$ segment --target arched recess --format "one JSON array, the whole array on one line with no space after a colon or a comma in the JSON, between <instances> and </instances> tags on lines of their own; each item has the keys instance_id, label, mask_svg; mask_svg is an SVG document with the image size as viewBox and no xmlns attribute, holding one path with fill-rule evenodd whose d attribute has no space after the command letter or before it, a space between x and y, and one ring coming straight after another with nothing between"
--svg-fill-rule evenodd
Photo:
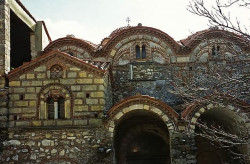
<instances>
[{"instance_id":1,"label":"arched recess","mask_svg":"<svg viewBox=\"0 0 250 164\"><path fill-rule=\"evenodd\" d=\"M69 88L59 83L50 83L52 84L45 85L40 91L38 95L37 115L37 117L40 119L48 119L48 107L47 100L49 97L53 97L53 94L59 95L59 96L64 98L65 117L67 119L72 118L73 116L73 94Z\"/></svg>"},{"instance_id":2,"label":"arched recess","mask_svg":"<svg viewBox=\"0 0 250 164\"><path fill-rule=\"evenodd\" d=\"M160 101L155 99L148 96L133 96L122 101L109 110L108 115L109 115L108 126L110 135L113 136L113 141L115 152L115 157L118 164L124 164L122 163L132 164L137 163L152 164L156 162L156 161L160 164L171 163L170 146L170 139L171 133L175 130L178 114L171 108L165 104Z\"/></svg>"},{"instance_id":3,"label":"arched recess","mask_svg":"<svg viewBox=\"0 0 250 164\"><path fill-rule=\"evenodd\" d=\"M109 55L107 56L110 60L112 59L113 61L114 56L121 54L119 52L122 46L126 44L124 43L128 43L132 41L132 40L143 41L143 40L148 41L155 43L164 48L167 52L172 54L176 54L181 47L175 40L165 33L157 29L149 27L141 26L137 26L135 27L131 27L116 31L115 33L110 35L110 39L107 42L103 47L103 53Z\"/></svg>"},{"instance_id":4,"label":"arched recess","mask_svg":"<svg viewBox=\"0 0 250 164\"><path fill-rule=\"evenodd\" d=\"M244 112L237 107L231 106L233 105L213 104L211 103L206 106L198 108L194 114L191 118L191 123L190 127L194 132L196 134L195 141L197 148L196 158L197 160L197 164L201 164L205 163L207 164L211 164L232 163L243 164L247 163L246 159L249 153L247 142L248 128L246 123L248 119Z\"/></svg>"},{"instance_id":5,"label":"arched recess","mask_svg":"<svg viewBox=\"0 0 250 164\"><path fill-rule=\"evenodd\" d=\"M73 56L82 59L88 59L88 60L93 58L94 53L95 49L96 51L97 45L94 44L88 41L87 41L80 39L75 38L70 36L66 36L68 37L60 38L52 42L45 48L44 52L47 53L53 50L57 50L56 49L60 51L68 54L71 56Z\"/></svg>"}]
</instances>

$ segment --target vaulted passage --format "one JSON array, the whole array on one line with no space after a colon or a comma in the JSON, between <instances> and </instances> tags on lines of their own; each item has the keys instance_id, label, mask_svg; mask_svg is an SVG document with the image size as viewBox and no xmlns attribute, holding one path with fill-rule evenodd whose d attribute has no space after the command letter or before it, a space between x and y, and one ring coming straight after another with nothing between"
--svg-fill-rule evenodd
<instances>
[{"instance_id":1,"label":"vaulted passage","mask_svg":"<svg viewBox=\"0 0 250 164\"><path fill-rule=\"evenodd\" d=\"M245 161L247 149L247 142L244 142L244 140L247 136L247 131L242 119L231 111L227 109L221 108L214 108L202 114L199 118L198 124L196 126L195 132L202 135L196 136L195 141L198 149L196 159L197 157L197 164L220 164L224 163L233 164L245 164ZM233 136L239 136L237 138Z\"/></svg>"},{"instance_id":2,"label":"vaulted passage","mask_svg":"<svg viewBox=\"0 0 250 164\"><path fill-rule=\"evenodd\" d=\"M116 159L118 164L169 164L170 162L169 134L166 126L158 117L151 113L146 111L137 110L126 115L125 115L116 127L115 134L115 147Z\"/></svg>"}]
</instances>

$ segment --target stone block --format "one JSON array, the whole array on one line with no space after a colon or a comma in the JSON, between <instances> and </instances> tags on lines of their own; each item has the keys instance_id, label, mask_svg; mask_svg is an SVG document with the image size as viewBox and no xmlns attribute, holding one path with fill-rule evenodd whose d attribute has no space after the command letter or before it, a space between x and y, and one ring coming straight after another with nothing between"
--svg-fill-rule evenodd
<instances>
[{"instance_id":1,"label":"stone block","mask_svg":"<svg viewBox=\"0 0 250 164\"><path fill-rule=\"evenodd\" d=\"M36 109L32 108L23 108L22 112L25 114L26 113L35 113L36 111ZM27 105L27 107L28 107L28 106Z\"/></svg>"},{"instance_id":2,"label":"stone block","mask_svg":"<svg viewBox=\"0 0 250 164\"><path fill-rule=\"evenodd\" d=\"M104 85L99 85L99 90L104 91L105 89Z\"/></svg>"},{"instance_id":3,"label":"stone block","mask_svg":"<svg viewBox=\"0 0 250 164\"><path fill-rule=\"evenodd\" d=\"M143 109L148 110L149 110L149 105L145 105L144 104Z\"/></svg>"},{"instance_id":4,"label":"stone block","mask_svg":"<svg viewBox=\"0 0 250 164\"><path fill-rule=\"evenodd\" d=\"M90 109L92 111L102 111L103 110L103 106L91 106Z\"/></svg>"},{"instance_id":5,"label":"stone block","mask_svg":"<svg viewBox=\"0 0 250 164\"><path fill-rule=\"evenodd\" d=\"M76 95L77 98L84 98L85 97L85 93L83 92L77 92Z\"/></svg>"},{"instance_id":6,"label":"stone block","mask_svg":"<svg viewBox=\"0 0 250 164\"><path fill-rule=\"evenodd\" d=\"M31 81L31 86L42 86L43 82L41 81Z\"/></svg>"},{"instance_id":7,"label":"stone block","mask_svg":"<svg viewBox=\"0 0 250 164\"><path fill-rule=\"evenodd\" d=\"M74 102L74 104L83 104L83 100L81 99L75 99Z\"/></svg>"},{"instance_id":8,"label":"stone block","mask_svg":"<svg viewBox=\"0 0 250 164\"><path fill-rule=\"evenodd\" d=\"M33 74L27 74L27 79L34 79L35 77L35 75Z\"/></svg>"},{"instance_id":9,"label":"stone block","mask_svg":"<svg viewBox=\"0 0 250 164\"><path fill-rule=\"evenodd\" d=\"M79 86L73 85L72 87L71 85L71 90L74 91L80 91L81 90L81 86Z\"/></svg>"},{"instance_id":10,"label":"stone block","mask_svg":"<svg viewBox=\"0 0 250 164\"><path fill-rule=\"evenodd\" d=\"M81 112L90 110L88 109L90 108L86 105L82 106L74 106L74 111Z\"/></svg>"},{"instance_id":11,"label":"stone block","mask_svg":"<svg viewBox=\"0 0 250 164\"><path fill-rule=\"evenodd\" d=\"M18 94L11 94L10 96L10 100L15 100L13 101L18 100L20 99L20 95Z\"/></svg>"},{"instance_id":12,"label":"stone block","mask_svg":"<svg viewBox=\"0 0 250 164\"><path fill-rule=\"evenodd\" d=\"M77 74L76 72L69 72L68 74L68 78L76 78Z\"/></svg>"},{"instance_id":13,"label":"stone block","mask_svg":"<svg viewBox=\"0 0 250 164\"><path fill-rule=\"evenodd\" d=\"M81 69L76 67L72 67L71 65L70 70L73 71L80 71Z\"/></svg>"},{"instance_id":14,"label":"stone block","mask_svg":"<svg viewBox=\"0 0 250 164\"><path fill-rule=\"evenodd\" d=\"M152 106L150 110L155 113L159 115L162 115L162 111L160 109L153 107Z\"/></svg>"},{"instance_id":15,"label":"stone block","mask_svg":"<svg viewBox=\"0 0 250 164\"><path fill-rule=\"evenodd\" d=\"M75 84L75 82L76 84L75 79L60 79L61 83L64 84Z\"/></svg>"},{"instance_id":16,"label":"stone block","mask_svg":"<svg viewBox=\"0 0 250 164\"><path fill-rule=\"evenodd\" d=\"M105 105L106 101L103 99L99 99L100 105Z\"/></svg>"},{"instance_id":17,"label":"stone block","mask_svg":"<svg viewBox=\"0 0 250 164\"><path fill-rule=\"evenodd\" d=\"M95 84L103 84L104 83L104 79L99 78L95 78L94 81Z\"/></svg>"},{"instance_id":18,"label":"stone block","mask_svg":"<svg viewBox=\"0 0 250 164\"><path fill-rule=\"evenodd\" d=\"M32 107L36 107L37 104L36 101L29 101L29 106Z\"/></svg>"},{"instance_id":19,"label":"stone block","mask_svg":"<svg viewBox=\"0 0 250 164\"><path fill-rule=\"evenodd\" d=\"M85 71L81 71L80 73L79 71L79 77L87 77L87 73Z\"/></svg>"},{"instance_id":20,"label":"stone block","mask_svg":"<svg viewBox=\"0 0 250 164\"><path fill-rule=\"evenodd\" d=\"M93 80L88 78L89 79L77 79L77 84L92 84L93 82Z\"/></svg>"},{"instance_id":21,"label":"stone block","mask_svg":"<svg viewBox=\"0 0 250 164\"><path fill-rule=\"evenodd\" d=\"M32 125L35 126L42 126L42 121L32 121Z\"/></svg>"},{"instance_id":22,"label":"stone block","mask_svg":"<svg viewBox=\"0 0 250 164\"><path fill-rule=\"evenodd\" d=\"M63 126L72 125L72 120L57 120L57 125L59 126Z\"/></svg>"},{"instance_id":23,"label":"stone block","mask_svg":"<svg viewBox=\"0 0 250 164\"><path fill-rule=\"evenodd\" d=\"M124 114L121 112L120 112L116 114L115 119L119 120Z\"/></svg>"},{"instance_id":24,"label":"stone block","mask_svg":"<svg viewBox=\"0 0 250 164\"><path fill-rule=\"evenodd\" d=\"M45 73L38 73L37 76L38 79L44 79L46 77Z\"/></svg>"},{"instance_id":25,"label":"stone block","mask_svg":"<svg viewBox=\"0 0 250 164\"><path fill-rule=\"evenodd\" d=\"M41 142L43 146L51 146L51 145L53 141L46 139L42 140Z\"/></svg>"},{"instance_id":26,"label":"stone block","mask_svg":"<svg viewBox=\"0 0 250 164\"><path fill-rule=\"evenodd\" d=\"M93 105L98 104L98 99L86 99L86 104Z\"/></svg>"},{"instance_id":27,"label":"stone block","mask_svg":"<svg viewBox=\"0 0 250 164\"><path fill-rule=\"evenodd\" d=\"M30 126L30 122L28 121L16 121L16 127L26 127Z\"/></svg>"},{"instance_id":28,"label":"stone block","mask_svg":"<svg viewBox=\"0 0 250 164\"><path fill-rule=\"evenodd\" d=\"M177 62L181 62L179 63L185 62L189 62L189 57L177 57Z\"/></svg>"},{"instance_id":29,"label":"stone block","mask_svg":"<svg viewBox=\"0 0 250 164\"><path fill-rule=\"evenodd\" d=\"M26 75L24 75L26 74L22 75L18 78L22 79L25 79Z\"/></svg>"},{"instance_id":30,"label":"stone block","mask_svg":"<svg viewBox=\"0 0 250 164\"><path fill-rule=\"evenodd\" d=\"M101 127L102 123L102 119L89 119L89 125L100 125Z\"/></svg>"},{"instance_id":31,"label":"stone block","mask_svg":"<svg viewBox=\"0 0 250 164\"><path fill-rule=\"evenodd\" d=\"M80 126L84 126L87 125L88 121L86 120L74 120L74 125Z\"/></svg>"},{"instance_id":32,"label":"stone block","mask_svg":"<svg viewBox=\"0 0 250 164\"><path fill-rule=\"evenodd\" d=\"M132 110L139 109L143 109L143 104L137 104L129 106L129 109Z\"/></svg>"},{"instance_id":33,"label":"stone block","mask_svg":"<svg viewBox=\"0 0 250 164\"><path fill-rule=\"evenodd\" d=\"M43 122L44 126L55 126L56 125L56 121L54 120L44 120Z\"/></svg>"},{"instance_id":34,"label":"stone block","mask_svg":"<svg viewBox=\"0 0 250 164\"><path fill-rule=\"evenodd\" d=\"M10 88L11 87L16 86L20 86L20 81L12 81L10 82L9 83Z\"/></svg>"},{"instance_id":35,"label":"stone block","mask_svg":"<svg viewBox=\"0 0 250 164\"><path fill-rule=\"evenodd\" d=\"M30 86L30 84L31 86L30 81L22 81L22 86Z\"/></svg>"},{"instance_id":36,"label":"stone block","mask_svg":"<svg viewBox=\"0 0 250 164\"><path fill-rule=\"evenodd\" d=\"M9 110L10 114L22 113L22 108L10 108Z\"/></svg>"},{"instance_id":37,"label":"stone block","mask_svg":"<svg viewBox=\"0 0 250 164\"><path fill-rule=\"evenodd\" d=\"M25 90L28 92L35 92L35 87L29 87Z\"/></svg>"},{"instance_id":38,"label":"stone block","mask_svg":"<svg viewBox=\"0 0 250 164\"><path fill-rule=\"evenodd\" d=\"M91 94L91 97L96 98L100 98L104 97L104 93L102 92L91 92L90 96Z\"/></svg>"},{"instance_id":39,"label":"stone block","mask_svg":"<svg viewBox=\"0 0 250 164\"><path fill-rule=\"evenodd\" d=\"M25 88L14 88L14 92L17 93L25 93Z\"/></svg>"},{"instance_id":40,"label":"stone block","mask_svg":"<svg viewBox=\"0 0 250 164\"><path fill-rule=\"evenodd\" d=\"M25 94L25 99L28 100L33 99L37 99L37 94Z\"/></svg>"},{"instance_id":41,"label":"stone block","mask_svg":"<svg viewBox=\"0 0 250 164\"><path fill-rule=\"evenodd\" d=\"M28 101L16 101L15 103L14 101L14 106L19 107L24 107L28 106Z\"/></svg>"},{"instance_id":42,"label":"stone block","mask_svg":"<svg viewBox=\"0 0 250 164\"><path fill-rule=\"evenodd\" d=\"M97 86L95 85L86 85L82 86L82 89L85 91L92 91L97 90Z\"/></svg>"}]
</instances>

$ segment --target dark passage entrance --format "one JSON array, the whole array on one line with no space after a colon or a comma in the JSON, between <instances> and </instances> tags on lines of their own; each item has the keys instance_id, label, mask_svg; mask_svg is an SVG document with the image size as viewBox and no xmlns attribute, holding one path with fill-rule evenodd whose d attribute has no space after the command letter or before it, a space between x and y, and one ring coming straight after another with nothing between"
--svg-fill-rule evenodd
<instances>
[{"instance_id":1,"label":"dark passage entrance","mask_svg":"<svg viewBox=\"0 0 250 164\"><path fill-rule=\"evenodd\" d=\"M156 116L149 112L141 111L135 111L126 116L122 120L116 128L115 139L116 158L118 164L170 164L170 153L169 140L169 136L167 128L163 122Z\"/></svg>"}]
</instances>

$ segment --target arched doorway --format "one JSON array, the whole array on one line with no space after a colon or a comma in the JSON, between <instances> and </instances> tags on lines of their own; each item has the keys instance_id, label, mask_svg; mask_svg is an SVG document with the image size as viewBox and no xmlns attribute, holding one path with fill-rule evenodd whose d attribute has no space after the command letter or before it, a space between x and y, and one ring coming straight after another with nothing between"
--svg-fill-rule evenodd
<instances>
[{"instance_id":1,"label":"arched doorway","mask_svg":"<svg viewBox=\"0 0 250 164\"><path fill-rule=\"evenodd\" d=\"M155 114L149 111L143 110L135 110L128 113L122 117L116 125L115 130L114 143L116 160L118 164L170 164L170 154L169 137L169 133L165 123Z\"/></svg>"},{"instance_id":2,"label":"arched doorway","mask_svg":"<svg viewBox=\"0 0 250 164\"><path fill-rule=\"evenodd\" d=\"M247 128L245 127L243 118L237 115L232 111L225 108L218 107L209 110L201 114L197 121L195 129L195 133L198 134L195 138L197 149L197 154L196 156L197 160L197 164L222 164L226 163L229 164L245 164L245 155L247 151L247 145L242 142L241 137L243 140L247 135ZM236 138L238 135L239 139Z\"/></svg>"}]
</instances>

